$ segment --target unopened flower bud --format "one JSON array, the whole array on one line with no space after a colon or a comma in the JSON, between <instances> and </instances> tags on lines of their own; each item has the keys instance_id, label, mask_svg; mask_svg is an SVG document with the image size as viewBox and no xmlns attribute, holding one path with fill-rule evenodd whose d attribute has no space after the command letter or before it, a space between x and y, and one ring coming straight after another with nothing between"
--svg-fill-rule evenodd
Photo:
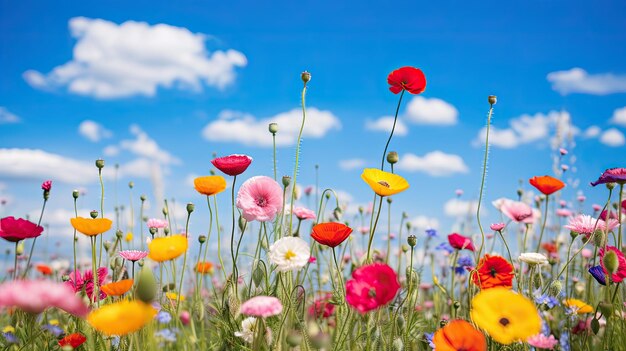
<instances>
[{"instance_id":1,"label":"unopened flower bud","mask_svg":"<svg viewBox=\"0 0 626 351\"><path fill-rule=\"evenodd\" d=\"M167 216L168 215L168 211L167 207L163 207L162 212L164 216Z\"/></svg>"},{"instance_id":2,"label":"unopened flower bud","mask_svg":"<svg viewBox=\"0 0 626 351\"><path fill-rule=\"evenodd\" d=\"M289 346L294 348L300 345L302 341L302 334L297 331L293 330L287 334L286 341Z\"/></svg>"},{"instance_id":3,"label":"unopened flower bud","mask_svg":"<svg viewBox=\"0 0 626 351\"><path fill-rule=\"evenodd\" d=\"M305 71L301 73L301 78L304 84L306 85L311 79L311 74L309 72Z\"/></svg>"},{"instance_id":4,"label":"unopened flower bud","mask_svg":"<svg viewBox=\"0 0 626 351\"><path fill-rule=\"evenodd\" d=\"M488 101L490 105L495 105L497 102L497 97L495 95L492 95L488 96Z\"/></svg>"},{"instance_id":5,"label":"unopened flower bud","mask_svg":"<svg viewBox=\"0 0 626 351\"><path fill-rule=\"evenodd\" d=\"M153 236L157 233L157 228L151 227L149 229L150 234Z\"/></svg>"},{"instance_id":6,"label":"unopened flower bud","mask_svg":"<svg viewBox=\"0 0 626 351\"><path fill-rule=\"evenodd\" d=\"M216 174L215 170L212 169L209 171L210 175L215 175Z\"/></svg>"},{"instance_id":7,"label":"unopened flower bud","mask_svg":"<svg viewBox=\"0 0 626 351\"><path fill-rule=\"evenodd\" d=\"M164 229L164 233L165 235L169 235L170 231L169 227L165 227Z\"/></svg>"},{"instance_id":8,"label":"unopened flower bud","mask_svg":"<svg viewBox=\"0 0 626 351\"><path fill-rule=\"evenodd\" d=\"M607 189L609 190L613 190L615 188L616 184L614 183L607 183L605 184Z\"/></svg>"},{"instance_id":9,"label":"unopened flower bud","mask_svg":"<svg viewBox=\"0 0 626 351\"><path fill-rule=\"evenodd\" d=\"M363 206L359 206L358 209L359 214L363 214L364 210Z\"/></svg>"},{"instance_id":10,"label":"unopened flower bud","mask_svg":"<svg viewBox=\"0 0 626 351\"><path fill-rule=\"evenodd\" d=\"M245 229L247 225L247 221L246 220L243 216L239 216L238 221L238 225L241 232L243 232Z\"/></svg>"},{"instance_id":11,"label":"unopened flower bud","mask_svg":"<svg viewBox=\"0 0 626 351\"><path fill-rule=\"evenodd\" d=\"M392 198L391 197L387 197L387 203L390 204L393 202Z\"/></svg>"},{"instance_id":12,"label":"unopened flower bud","mask_svg":"<svg viewBox=\"0 0 626 351\"><path fill-rule=\"evenodd\" d=\"M103 244L103 246L107 252L109 250L111 246L111 242L107 240L108 241L104 241Z\"/></svg>"},{"instance_id":13,"label":"unopened flower bud","mask_svg":"<svg viewBox=\"0 0 626 351\"><path fill-rule=\"evenodd\" d=\"M99 211L93 210L90 213L90 215L92 219L96 219L97 218L99 213L97 212Z\"/></svg>"},{"instance_id":14,"label":"unopened flower bud","mask_svg":"<svg viewBox=\"0 0 626 351\"><path fill-rule=\"evenodd\" d=\"M63 282L66 282L70 280L70 276L68 274L64 274L63 276L62 274L62 278L61 276Z\"/></svg>"},{"instance_id":15,"label":"unopened flower bud","mask_svg":"<svg viewBox=\"0 0 626 351\"><path fill-rule=\"evenodd\" d=\"M398 162L399 161L399 157L397 152L395 151L391 151L387 154L386 158L388 163L392 164L392 165Z\"/></svg>"},{"instance_id":16,"label":"unopened flower bud","mask_svg":"<svg viewBox=\"0 0 626 351\"><path fill-rule=\"evenodd\" d=\"M129 188L132 189L133 189L134 185L134 182L132 181L131 180L128 184Z\"/></svg>"},{"instance_id":17,"label":"unopened flower bud","mask_svg":"<svg viewBox=\"0 0 626 351\"><path fill-rule=\"evenodd\" d=\"M402 252L405 253L409 251L410 247L406 244L402 244L401 247Z\"/></svg>"},{"instance_id":18,"label":"unopened flower bud","mask_svg":"<svg viewBox=\"0 0 626 351\"><path fill-rule=\"evenodd\" d=\"M329 198L330 200L331 194L327 192L325 195L325 197L328 201Z\"/></svg>"},{"instance_id":19,"label":"unopened flower bud","mask_svg":"<svg viewBox=\"0 0 626 351\"><path fill-rule=\"evenodd\" d=\"M204 243L206 242L207 238L205 235L200 235L198 238L199 243L203 244Z\"/></svg>"},{"instance_id":20,"label":"unopened flower bud","mask_svg":"<svg viewBox=\"0 0 626 351\"><path fill-rule=\"evenodd\" d=\"M95 164L98 169L102 169L104 166L105 165L105 161L102 159L97 159L95 162Z\"/></svg>"},{"instance_id":21,"label":"unopened flower bud","mask_svg":"<svg viewBox=\"0 0 626 351\"><path fill-rule=\"evenodd\" d=\"M439 324L441 328L445 327L448 323L448 321L446 320L442 320L444 319L440 320Z\"/></svg>"},{"instance_id":22,"label":"unopened flower bud","mask_svg":"<svg viewBox=\"0 0 626 351\"><path fill-rule=\"evenodd\" d=\"M74 191L73 189L72 196L75 200L76 199L79 197L79 191L75 189Z\"/></svg>"},{"instance_id":23,"label":"unopened flower bud","mask_svg":"<svg viewBox=\"0 0 626 351\"><path fill-rule=\"evenodd\" d=\"M116 234L115 234L118 239L121 239L123 236L123 231L118 229L116 232Z\"/></svg>"},{"instance_id":24,"label":"unopened flower bud","mask_svg":"<svg viewBox=\"0 0 626 351\"><path fill-rule=\"evenodd\" d=\"M461 303L458 301L454 301L453 306L455 310L457 310L461 307Z\"/></svg>"},{"instance_id":25,"label":"unopened flower bud","mask_svg":"<svg viewBox=\"0 0 626 351\"><path fill-rule=\"evenodd\" d=\"M607 250L604 255L602 259L605 268L606 268L607 272L611 274L611 275L616 273L619 267L618 257L617 256L615 252L611 250Z\"/></svg>"},{"instance_id":26,"label":"unopened flower bud","mask_svg":"<svg viewBox=\"0 0 626 351\"><path fill-rule=\"evenodd\" d=\"M519 198L520 197L523 195L523 188L522 190L521 188L517 190L517 194Z\"/></svg>"},{"instance_id":27,"label":"unopened flower bud","mask_svg":"<svg viewBox=\"0 0 626 351\"><path fill-rule=\"evenodd\" d=\"M415 235L409 235L407 239L407 243L412 247L415 247L417 240Z\"/></svg>"},{"instance_id":28,"label":"unopened flower bud","mask_svg":"<svg viewBox=\"0 0 626 351\"><path fill-rule=\"evenodd\" d=\"M411 222L407 222L406 225L407 230L410 231L412 227L412 226Z\"/></svg>"},{"instance_id":29,"label":"unopened flower bud","mask_svg":"<svg viewBox=\"0 0 626 351\"><path fill-rule=\"evenodd\" d=\"M392 346L392 350L395 351L404 351L404 344L401 338L399 337L397 337L393 342Z\"/></svg>"},{"instance_id":30,"label":"unopened flower bud","mask_svg":"<svg viewBox=\"0 0 626 351\"><path fill-rule=\"evenodd\" d=\"M604 247L606 239L605 233L604 232L600 230L596 230L596 231L593 235L594 244L598 247Z\"/></svg>"},{"instance_id":31,"label":"unopened flower bud","mask_svg":"<svg viewBox=\"0 0 626 351\"><path fill-rule=\"evenodd\" d=\"M140 199L143 203L147 198L146 195L142 194L140 197Z\"/></svg>"},{"instance_id":32,"label":"unopened flower bud","mask_svg":"<svg viewBox=\"0 0 626 351\"><path fill-rule=\"evenodd\" d=\"M278 132L278 124L276 123L270 123L268 128L270 133L275 134Z\"/></svg>"},{"instance_id":33,"label":"unopened flower bud","mask_svg":"<svg viewBox=\"0 0 626 351\"><path fill-rule=\"evenodd\" d=\"M192 213L194 211L195 207L196 206L192 203L188 203L186 206L186 209L188 213Z\"/></svg>"},{"instance_id":34,"label":"unopened flower bud","mask_svg":"<svg viewBox=\"0 0 626 351\"><path fill-rule=\"evenodd\" d=\"M24 251L24 241L20 241L16 247L16 255L22 255Z\"/></svg>"},{"instance_id":35,"label":"unopened flower bud","mask_svg":"<svg viewBox=\"0 0 626 351\"><path fill-rule=\"evenodd\" d=\"M406 321L403 315L404 314L399 314L397 318L396 317L396 322L398 330L404 330L405 324L406 326Z\"/></svg>"},{"instance_id":36,"label":"unopened flower bud","mask_svg":"<svg viewBox=\"0 0 626 351\"><path fill-rule=\"evenodd\" d=\"M150 303L156 296L157 286L156 280L153 274L151 269L147 267L142 267L138 275L137 284L136 297L140 300L146 303Z\"/></svg>"},{"instance_id":37,"label":"unopened flower bud","mask_svg":"<svg viewBox=\"0 0 626 351\"><path fill-rule=\"evenodd\" d=\"M289 176L283 176L282 179L282 183L285 188L289 186L291 182L291 177Z\"/></svg>"},{"instance_id":38,"label":"unopened flower bud","mask_svg":"<svg viewBox=\"0 0 626 351\"><path fill-rule=\"evenodd\" d=\"M562 290L562 283L558 280L553 280L549 286L548 290L548 294L553 297L559 297L560 294Z\"/></svg>"}]
</instances>

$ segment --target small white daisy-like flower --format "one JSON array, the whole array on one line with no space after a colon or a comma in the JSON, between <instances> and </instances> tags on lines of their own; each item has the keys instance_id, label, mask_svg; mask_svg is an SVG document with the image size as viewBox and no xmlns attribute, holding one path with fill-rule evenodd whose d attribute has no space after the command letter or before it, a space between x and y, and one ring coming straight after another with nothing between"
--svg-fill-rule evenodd
<instances>
[{"instance_id":1,"label":"small white daisy-like flower","mask_svg":"<svg viewBox=\"0 0 626 351\"><path fill-rule=\"evenodd\" d=\"M272 263L277 266L277 270L282 272L298 270L304 267L308 263L310 256L310 247L306 242L298 237L285 237L280 239L270 246L269 251L269 257Z\"/></svg>"},{"instance_id":2,"label":"small white daisy-like flower","mask_svg":"<svg viewBox=\"0 0 626 351\"><path fill-rule=\"evenodd\" d=\"M248 343L253 343L255 335L257 326L257 318L253 317L248 317L242 321L242 331L235 331L234 335L241 338ZM271 329L268 327L266 330L265 336L267 344L270 345L272 341L272 336Z\"/></svg>"},{"instance_id":3,"label":"small white daisy-like flower","mask_svg":"<svg viewBox=\"0 0 626 351\"><path fill-rule=\"evenodd\" d=\"M540 265L549 264L549 262L546 256L540 253L531 252L527 252L525 253L521 253L519 257L519 261L525 262L532 265Z\"/></svg>"}]
</instances>

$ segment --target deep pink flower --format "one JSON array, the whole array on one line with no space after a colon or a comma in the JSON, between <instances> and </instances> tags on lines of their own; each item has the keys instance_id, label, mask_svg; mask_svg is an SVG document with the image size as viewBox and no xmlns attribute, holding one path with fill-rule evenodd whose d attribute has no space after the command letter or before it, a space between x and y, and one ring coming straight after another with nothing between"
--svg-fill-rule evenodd
<instances>
[{"instance_id":1,"label":"deep pink flower","mask_svg":"<svg viewBox=\"0 0 626 351\"><path fill-rule=\"evenodd\" d=\"M560 217L569 217L572 215L572 211L568 210L570 209L562 208L560 208L556 210L556 215Z\"/></svg>"},{"instance_id":2,"label":"deep pink flower","mask_svg":"<svg viewBox=\"0 0 626 351\"><path fill-rule=\"evenodd\" d=\"M76 270L69 274L69 280L65 282L66 285L72 288L75 293L81 292L84 289L86 293L90 300L93 299L94 288L93 279L93 274L92 270L86 270L82 276L81 275L80 271ZM101 267L97 269L98 281L98 285L100 288L103 284L108 274L108 269L105 267ZM107 295L100 289L100 300L104 299Z\"/></svg>"},{"instance_id":3,"label":"deep pink flower","mask_svg":"<svg viewBox=\"0 0 626 351\"><path fill-rule=\"evenodd\" d=\"M588 238L592 234L596 231L611 231L615 229L619 224L616 219L610 219L607 224L604 220L595 218L588 215L584 215L580 214L570 219L568 224L563 227L573 232L584 235Z\"/></svg>"},{"instance_id":4,"label":"deep pink flower","mask_svg":"<svg viewBox=\"0 0 626 351\"><path fill-rule=\"evenodd\" d=\"M40 236L44 228L35 224L35 223L29 221L21 218L16 219L12 216L0 219L0 237L11 242L17 242L25 239L34 238Z\"/></svg>"},{"instance_id":5,"label":"deep pink flower","mask_svg":"<svg viewBox=\"0 0 626 351\"><path fill-rule=\"evenodd\" d=\"M45 280L37 280L33 281L23 280L17 280L0 285L0 306L5 307L16 307L27 312L37 314L42 312L49 308L54 307L61 309L73 315L80 317L85 317L88 312L88 308L80 297L76 296L71 288L64 284Z\"/></svg>"},{"instance_id":6,"label":"deep pink flower","mask_svg":"<svg viewBox=\"0 0 626 351\"><path fill-rule=\"evenodd\" d=\"M612 168L606 170L595 182L591 182L591 186L595 186L599 184L611 183L626 184L626 168Z\"/></svg>"},{"instance_id":7,"label":"deep pink flower","mask_svg":"<svg viewBox=\"0 0 626 351\"><path fill-rule=\"evenodd\" d=\"M490 229L494 231L502 231L505 227L505 223L494 223L490 225Z\"/></svg>"},{"instance_id":8,"label":"deep pink flower","mask_svg":"<svg viewBox=\"0 0 626 351\"><path fill-rule=\"evenodd\" d=\"M555 339L553 335L547 336L543 334L539 333L539 334L532 336L527 339L527 343L532 346L541 349L551 350L557 345L559 341Z\"/></svg>"},{"instance_id":9,"label":"deep pink flower","mask_svg":"<svg viewBox=\"0 0 626 351\"><path fill-rule=\"evenodd\" d=\"M253 160L250 156L244 155L233 154L233 155L226 156L213 159L211 162L214 166L224 173L231 176L236 176L242 173L246 170Z\"/></svg>"},{"instance_id":10,"label":"deep pink flower","mask_svg":"<svg viewBox=\"0 0 626 351\"><path fill-rule=\"evenodd\" d=\"M189 324L191 321L191 316L190 312L186 311L182 311L180 314L180 319L182 324L185 326L189 325Z\"/></svg>"},{"instance_id":11,"label":"deep pink flower","mask_svg":"<svg viewBox=\"0 0 626 351\"><path fill-rule=\"evenodd\" d=\"M47 180L43 182L41 186L42 190L49 192L51 189L52 185L52 181L51 180Z\"/></svg>"},{"instance_id":12,"label":"deep pink flower","mask_svg":"<svg viewBox=\"0 0 626 351\"><path fill-rule=\"evenodd\" d=\"M279 184L268 176L255 176L244 182L240 188L237 196L236 205L242 212L242 216L248 221L253 221L255 220L263 222L273 220L278 212L282 209L282 202L283 190Z\"/></svg>"},{"instance_id":13,"label":"deep pink flower","mask_svg":"<svg viewBox=\"0 0 626 351\"><path fill-rule=\"evenodd\" d=\"M257 296L248 300L242 304L240 308L240 312L245 315L257 317L264 317L262 318L278 315L282 312L283 306L281 302L278 298L269 296Z\"/></svg>"},{"instance_id":14,"label":"deep pink flower","mask_svg":"<svg viewBox=\"0 0 626 351\"><path fill-rule=\"evenodd\" d=\"M613 251L616 254L618 262L618 267L616 273L612 274L611 278L612 282L619 283L623 281L626 277L626 258L620 250L613 246L608 246L605 248L609 251ZM603 270L605 274L609 274L604 264L604 259L605 251L602 247L599 252L601 265Z\"/></svg>"},{"instance_id":15,"label":"deep pink flower","mask_svg":"<svg viewBox=\"0 0 626 351\"><path fill-rule=\"evenodd\" d=\"M533 223L535 219L532 208L525 203L511 200L505 200L502 204L500 209L502 213L511 219L516 222L529 223Z\"/></svg>"},{"instance_id":16,"label":"deep pink flower","mask_svg":"<svg viewBox=\"0 0 626 351\"><path fill-rule=\"evenodd\" d=\"M122 250L124 251L119 251L119 255L123 258L130 261L135 262L140 260L144 258L148 255L148 251L130 250Z\"/></svg>"},{"instance_id":17,"label":"deep pink flower","mask_svg":"<svg viewBox=\"0 0 626 351\"><path fill-rule=\"evenodd\" d=\"M315 212L309 209L302 207L294 207L293 212L293 213L298 219L303 220L309 220L307 219L315 220L316 216Z\"/></svg>"},{"instance_id":18,"label":"deep pink flower","mask_svg":"<svg viewBox=\"0 0 626 351\"><path fill-rule=\"evenodd\" d=\"M332 295L331 293L326 293L325 295L319 298L315 299L313 303L309 308L308 313L311 317L318 318L327 318L333 315L335 309L335 305L330 302Z\"/></svg>"},{"instance_id":19,"label":"deep pink flower","mask_svg":"<svg viewBox=\"0 0 626 351\"><path fill-rule=\"evenodd\" d=\"M394 299L400 287L396 274L390 266L380 263L375 263L369 265L363 266L353 271L352 276L354 278L346 282L346 300L348 304L356 309L359 313L364 314L369 311L376 309L387 304Z\"/></svg>"},{"instance_id":20,"label":"deep pink flower","mask_svg":"<svg viewBox=\"0 0 626 351\"><path fill-rule=\"evenodd\" d=\"M596 212L601 210L602 208L602 206L598 204L593 204L592 207L593 211L595 211Z\"/></svg>"},{"instance_id":21,"label":"deep pink flower","mask_svg":"<svg viewBox=\"0 0 626 351\"><path fill-rule=\"evenodd\" d=\"M160 229L164 228L168 226L168 221L163 219L153 218L149 219L148 218L147 224L148 228L155 228Z\"/></svg>"},{"instance_id":22,"label":"deep pink flower","mask_svg":"<svg viewBox=\"0 0 626 351\"><path fill-rule=\"evenodd\" d=\"M450 245L454 248L459 250L466 249L471 251L475 251L475 248L472 242L471 238L463 236L457 233L453 233L448 235L448 240Z\"/></svg>"}]
</instances>

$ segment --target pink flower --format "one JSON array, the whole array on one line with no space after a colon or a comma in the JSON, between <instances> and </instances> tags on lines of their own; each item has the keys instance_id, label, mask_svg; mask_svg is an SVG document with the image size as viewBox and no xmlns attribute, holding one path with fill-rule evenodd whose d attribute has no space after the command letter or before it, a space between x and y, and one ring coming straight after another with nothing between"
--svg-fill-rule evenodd
<instances>
[{"instance_id":1,"label":"pink flower","mask_svg":"<svg viewBox=\"0 0 626 351\"><path fill-rule=\"evenodd\" d=\"M283 191L280 185L272 179L266 176L255 176L244 182L239 190L236 202L236 206L242 210L242 216L248 221L252 221L256 220L262 222L273 220L278 212L282 209L282 201Z\"/></svg>"},{"instance_id":2,"label":"pink flower","mask_svg":"<svg viewBox=\"0 0 626 351\"><path fill-rule=\"evenodd\" d=\"M490 229L494 231L502 231L505 227L505 223L494 223L490 225Z\"/></svg>"},{"instance_id":3,"label":"pink flower","mask_svg":"<svg viewBox=\"0 0 626 351\"><path fill-rule=\"evenodd\" d=\"M602 208L602 206L598 204L593 204L592 207L593 211L596 212L600 211Z\"/></svg>"},{"instance_id":4,"label":"pink flower","mask_svg":"<svg viewBox=\"0 0 626 351\"><path fill-rule=\"evenodd\" d=\"M149 219L148 218L147 224L148 228L155 228L160 229L164 228L168 226L168 221L163 219L153 218Z\"/></svg>"},{"instance_id":5,"label":"pink flower","mask_svg":"<svg viewBox=\"0 0 626 351\"><path fill-rule=\"evenodd\" d=\"M562 156L567 155L568 153L568 151L566 149L562 148L560 148L559 151Z\"/></svg>"},{"instance_id":6,"label":"pink flower","mask_svg":"<svg viewBox=\"0 0 626 351\"><path fill-rule=\"evenodd\" d=\"M581 253L582 257L588 259L590 259L592 256L592 251L588 249L583 249Z\"/></svg>"},{"instance_id":7,"label":"pink flower","mask_svg":"<svg viewBox=\"0 0 626 351\"><path fill-rule=\"evenodd\" d=\"M527 343L532 346L540 349L544 349L551 350L558 344L558 340L552 335L548 337L543 334L539 333L539 334L532 336L527 339Z\"/></svg>"},{"instance_id":8,"label":"pink flower","mask_svg":"<svg viewBox=\"0 0 626 351\"><path fill-rule=\"evenodd\" d=\"M321 297L314 300L313 304L309 307L308 313L311 317L318 318L327 318L333 315L335 309L335 305L329 302L332 298L332 293L327 293Z\"/></svg>"},{"instance_id":9,"label":"pink flower","mask_svg":"<svg viewBox=\"0 0 626 351\"><path fill-rule=\"evenodd\" d=\"M180 314L180 319L182 324L186 326L187 324L188 326L191 320L191 314L187 311L182 311Z\"/></svg>"},{"instance_id":10,"label":"pink flower","mask_svg":"<svg viewBox=\"0 0 626 351\"><path fill-rule=\"evenodd\" d=\"M43 182L41 186L42 190L49 192L51 189L52 185L52 181L51 180L47 180Z\"/></svg>"},{"instance_id":11,"label":"pink flower","mask_svg":"<svg viewBox=\"0 0 626 351\"><path fill-rule=\"evenodd\" d=\"M80 271L76 270L69 274L69 280L64 283L72 289L76 293L80 292L84 289L86 293L90 300L93 299L94 287L93 280L93 274L92 270L86 270L83 276L81 276ZM105 267L101 267L97 269L98 281L98 285L100 288L103 284L108 274L108 269ZM100 290L100 300L106 298L107 294Z\"/></svg>"},{"instance_id":12,"label":"pink flower","mask_svg":"<svg viewBox=\"0 0 626 351\"><path fill-rule=\"evenodd\" d=\"M64 284L45 280L27 281L29 280L17 280L0 285L0 306L5 307L16 307L26 312L37 314L42 312L49 308L54 307L61 309L73 315L80 317L85 317L88 312L88 308L84 303L81 298L75 295L72 289Z\"/></svg>"},{"instance_id":13,"label":"pink flower","mask_svg":"<svg viewBox=\"0 0 626 351\"><path fill-rule=\"evenodd\" d=\"M304 190L305 195L309 196L312 192L314 188L312 187L314 186L307 186Z\"/></svg>"},{"instance_id":14,"label":"pink flower","mask_svg":"<svg viewBox=\"0 0 626 351\"><path fill-rule=\"evenodd\" d=\"M309 209L302 207L294 207L293 212L293 213L298 219L303 220L309 220L307 219L315 220L316 216L315 212Z\"/></svg>"},{"instance_id":15,"label":"pink flower","mask_svg":"<svg viewBox=\"0 0 626 351\"><path fill-rule=\"evenodd\" d=\"M119 251L119 255L123 258L130 261L135 262L140 260L144 258L148 255L148 251L130 250L122 250L124 251Z\"/></svg>"},{"instance_id":16,"label":"pink flower","mask_svg":"<svg viewBox=\"0 0 626 351\"><path fill-rule=\"evenodd\" d=\"M569 170L569 166L565 164L562 164L561 167L562 171L565 172L568 170Z\"/></svg>"},{"instance_id":17,"label":"pink flower","mask_svg":"<svg viewBox=\"0 0 626 351\"><path fill-rule=\"evenodd\" d=\"M611 183L626 184L626 168L613 168L611 169L607 169L595 182L591 182L591 185L595 187L596 185L601 184Z\"/></svg>"},{"instance_id":18,"label":"pink flower","mask_svg":"<svg viewBox=\"0 0 626 351\"><path fill-rule=\"evenodd\" d=\"M29 221L21 218L16 219L12 216L0 219L0 237L11 242L18 242L25 239L34 238L40 236L44 228L35 224L35 223Z\"/></svg>"},{"instance_id":19,"label":"pink flower","mask_svg":"<svg viewBox=\"0 0 626 351\"><path fill-rule=\"evenodd\" d=\"M282 312L283 306L280 300L275 297L267 296L257 296L248 300L242 304L240 308L240 312L245 315L257 317L264 317L262 318L278 315Z\"/></svg>"},{"instance_id":20,"label":"pink flower","mask_svg":"<svg viewBox=\"0 0 626 351\"><path fill-rule=\"evenodd\" d=\"M455 192L456 196L458 197L462 196L464 192L463 191L462 189L456 189Z\"/></svg>"},{"instance_id":21,"label":"pink flower","mask_svg":"<svg viewBox=\"0 0 626 351\"><path fill-rule=\"evenodd\" d=\"M588 237L592 234L597 230L603 231L608 230L610 231L616 228L620 224L614 219L610 219L608 226L605 221L601 219L597 219L588 215L581 215L571 218L568 224L563 227L567 229L576 233L584 235Z\"/></svg>"},{"instance_id":22,"label":"pink flower","mask_svg":"<svg viewBox=\"0 0 626 351\"><path fill-rule=\"evenodd\" d=\"M613 246L607 246L605 250L612 251L616 254L618 263L617 271L611 275L611 281L617 283L622 282L626 277L626 258L620 250ZM601 265L603 270L605 274L609 274L607 270L604 263L604 259L605 251L602 247L599 252Z\"/></svg>"},{"instance_id":23,"label":"pink flower","mask_svg":"<svg viewBox=\"0 0 626 351\"><path fill-rule=\"evenodd\" d=\"M346 300L348 304L356 309L359 313L364 314L369 311L376 309L389 303L396 295L400 287L396 274L390 266L380 263L376 263L363 266L352 272L353 279L346 282Z\"/></svg>"},{"instance_id":24,"label":"pink flower","mask_svg":"<svg viewBox=\"0 0 626 351\"><path fill-rule=\"evenodd\" d=\"M250 156L244 155L233 154L233 155L226 156L213 159L211 162L214 166L224 173L231 176L236 176L243 173L249 166L253 160Z\"/></svg>"},{"instance_id":25,"label":"pink flower","mask_svg":"<svg viewBox=\"0 0 626 351\"><path fill-rule=\"evenodd\" d=\"M502 203L501 210L503 214L511 219L516 222L528 223L532 223L533 216L533 212L531 207L525 203L516 201L509 200ZM532 220L529 222L528 220Z\"/></svg>"},{"instance_id":26,"label":"pink flower","mask_svg":"<svg viewBox=\"0 0 626 351\"><path fill-rule=\"evenodd\" d=\"M573 213L569 210L564 208L560 208L556 210L556 215L560 217L570 217L572 214Z\"/></svg>"},{"instance_id":27,"label":"pink flower","mask_svg":"<svg viewBox=\"0 0 626 351\"><path fill-rule=\"evenodd\" d=\"M471 238L463 236L457 233L453 233L448 235L448 240L450 245L454 248L458 250L466 249L471 251L475 251L475 248L472 242Z\"/></svg>"},{"instance_id":28,"label":"pink flower","mask_svg":"<svg viewBox=\"0 0 626 351\"><path fill-rule=\"evenodd\" d=\"M579 195L577 198L578 201L580 202L584 202L586 199L587 198L583 195Z\"/></svg>"},{"instance_id":29,"label":"pink flower","mask_svg":"<svg viewBox=\"0 0 626 351\"><path fill-rule=\"evenodd\" d=\"M370 227L366 227L360 226L362 227L358 227L359 234L360 232L362 235L369 234L370 229L368 228Z\"/></svg>"},{"instance_id":30,"label":"pink flower","mask_svg":"<svg viewBox=\"0 0 626 351\"><path fill-rule=\"evenodd\" d=\"M309 263L316 263L317 259L313 256L310 256L309 259Z\"/></svg>"}]
</instances>

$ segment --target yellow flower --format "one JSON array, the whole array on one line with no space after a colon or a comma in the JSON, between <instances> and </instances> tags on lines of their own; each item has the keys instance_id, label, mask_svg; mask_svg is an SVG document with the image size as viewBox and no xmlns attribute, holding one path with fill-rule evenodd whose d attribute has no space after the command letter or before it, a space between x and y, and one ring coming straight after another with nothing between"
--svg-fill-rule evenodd
<instances>
[{"instance_id":1,"label":"yellow flower","mask_svg":"<svg viewBox=\"0 0 626 351\"><path fill-rule=\"evenodd\" d=\"M3 333L13 333L14 335L15 331L15 328L13 326L9 325L7 326L5 326L2 330Z\"/></svg>"},{"instance_id":2,"label":"yellow flower","mask_svg":"<svg viewBox=\"0 0 626 351\"><path fill-rule=\"evenodd\" d=\"M485 330L493 339L502 344L508 345L516 341L524 341L529 337L539 333L541 329L541 320L538 312L533 303L529 299L506 288L498 287L480 291L472 300L471 318L478 327Z\"/></svg>"},{"instance_id":3,"label":"yellow flower","mask_svg":"<svg viewBox=\"0 0 626 351\"><path fill-rule=\"evenodd\" d=\"M364 181L368 184L377 195L382 196L390 196L401 192L409 188L408 182L401 176L376 169L369 168L364 170L361 176Z\"/></svg>"},{"instance_id":4,"label":"yellow flower","mask_svg":"<svg viewBox=\"0 0 626 351\"><path fill-rule=\"evenodd\" d=\"M580 300L571 298L573 299L565 299L564 304L568 307L572 309L578 314L592 313L593 311L593 307Z\"/></svg>"},{"instance_id":5,"label":"yellow flower","mask_svg":"<svg viewBox=\"0 0 626 351\"><path fill-rule=\"evenodd\" d=\"M125 241L127 242L131 242L133 239L133 234L132 232L128 232L125 237Z\"/></svg>"},{"instance_id":6,"label":"yellow flower","mask_svg":"<svg viewBox=\"0 0 626 351\"><path fill-rule=\"evenodd\" d=\"M70 219L71 225L79 232L85 235L89 236L93 236L104 233L110 229L112 225L112 221L106 218L98 218L94 219L90 218L77 217Z\"/></svg>"},{"instance_id":7,"label":"yellow flower","mask_svg":"<svg viewBox=\"0 0 626 351\"><path fill-rule=\"evenodd\" d=\"M177 258L187 250L188 246L188 239L183 235L173 235L171 236L155 238L148 246L150 259L158 262L162 262Z\"/></svg>"},{"instance_id":8,"label":"yellow flower","mask_svg":"<svg viewBox=\"0 0 626 351\"><path fill-rule=\"evenodd\" d=\"M48 324L53 325L59 325L59 320L57 319L52 319L50 320L49 320Z\"/></svg>"},{"instance_id":9,"label":"yellow flower","mask_svg":"<svg viewBox=\"0 0 626 351\"><path fill-rule=\"evenodd\" d=\"M87 318L88 323L97 330L108 336L114 335L121 336L134 332L140 329L146 324L152 320L157 311L151 306L140 301L134 301L122 300L122 301L104 306L91 312Z\"/></svg>"},{"instance_id":10,"label":"yellow flower","mask_svg":"<svg viewBox=\"0 0 626 351\"><path fill-rule=\"evenodd\" d=\"M173 292L168 292L167 294L166 292L166 297L171 300L176 301L178 301L178 294L177 294ZM180 301L185 301L185 296L181 295L180 297Z\"/></svg>"},{"instance_id":11,"label":"yellow flower","mask_svg":"<svg viewBox=\"0 0 626 351\"><path fill-rule=\"evenodd\" d=\"M212 176L207 176L199 177L194 179L194 186L197 191L201 194L209 196L215 195L225 190L226 186L226 182L224 177L217 175Z\"/></svg>"}]
</instances>

